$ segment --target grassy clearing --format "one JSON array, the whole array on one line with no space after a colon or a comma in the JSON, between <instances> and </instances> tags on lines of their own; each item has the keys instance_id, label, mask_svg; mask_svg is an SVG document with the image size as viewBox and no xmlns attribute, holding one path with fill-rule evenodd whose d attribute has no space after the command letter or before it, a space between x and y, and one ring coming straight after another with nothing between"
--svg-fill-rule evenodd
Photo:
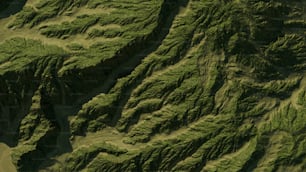
<instances>
[{"instance_id":1,"label":"grassy clearing","mask_svg":"<svg viewBox=\"0 0 306 172\"><path fill-rule=\"evenodd\" d=\"M0 163L1 161L0 166L0 171L7 172L15 172L16 170L15 166L12 163L11 158L10 156L11 152L10 148L6 145L2 143L0 143Z\"/></svg>"}]
</instances>

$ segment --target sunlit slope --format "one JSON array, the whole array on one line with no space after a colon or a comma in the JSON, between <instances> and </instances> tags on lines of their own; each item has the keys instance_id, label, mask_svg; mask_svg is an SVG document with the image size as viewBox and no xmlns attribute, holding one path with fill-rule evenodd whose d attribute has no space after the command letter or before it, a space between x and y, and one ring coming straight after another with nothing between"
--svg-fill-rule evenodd
<instances>
[{"instance_id":1,"label":"sunlit slope","mask_svg":"<svg viewBox=\"0 0 306 172\"><path fill-rule=\"evenodd\" d=\"M306 81L305 74L306 54L305 35L306 31L305 12L306 3L300 1L220 0L156 0L152 1L136 0L67 0L29 0L18 14L0 20L0 92L0 140L11 147L12 160L19 171L200 171L306 171Z\"/></svg>"}]
</instances>

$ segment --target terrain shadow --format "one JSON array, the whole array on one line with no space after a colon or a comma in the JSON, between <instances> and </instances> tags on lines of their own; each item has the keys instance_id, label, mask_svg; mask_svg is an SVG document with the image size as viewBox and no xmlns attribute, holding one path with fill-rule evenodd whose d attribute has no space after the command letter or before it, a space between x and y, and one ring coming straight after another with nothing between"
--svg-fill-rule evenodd
<instances>
[{"instance_id":1,"label":"terrain shadow","mask_svg":"<svg viewBox=\"0 0 306 172\"><path fill-rule=\"evenodd\" d=\"M2 2L1 0L0 5L0 19L5 18L6 18L17 13L22 10L22 9L26 3L28 1L26 0L14 0L10 2L5 3L7 2Z\"/></svg>"},{"instance_id":2,"label":"terrain shadow","mask_svg":"<svg viewBox=\"0 0 306 172\"><path fill-rule=\"evenodd\" d=\"M124 59L125 55L130 57L126 60L122 60L118 65L118 66L111 70L109 74L105 78L104 83L84 94L78 96L72 104L59 104L56 106L61 106L65 108L65 110L61 112L62 116L69 116L73 114L77 114L85 103L89 101L94 97L102 93L108 93L116 84L118 79L128 76L141 62L145 58L150 54L158 49L162 42L166 37L170 31L172 25L175 18L179 12L180 7L188 5L189 0L184 0L179 3L174 3L170 0L166 0L162 11L161 12L160 21L157 27L147 39L143 41L138 42L137 45L133 44L126 49L132 49L136 51L128 52L123 51L117 55L120 59ZM115 126L122 113L122 108L125 103L128 99L134 87L141 82L143 78L138 78L137 83L133 83L127 87L124 91L124 97L118 102L116 111L110 125Z\"/></svg>"}]
</instances>

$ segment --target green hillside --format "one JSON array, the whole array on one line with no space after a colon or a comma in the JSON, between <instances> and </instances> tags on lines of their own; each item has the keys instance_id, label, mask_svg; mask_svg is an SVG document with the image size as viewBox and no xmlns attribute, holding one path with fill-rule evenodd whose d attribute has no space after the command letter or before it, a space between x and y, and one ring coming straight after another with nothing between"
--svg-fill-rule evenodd
<instances>
[{"instance_id":1,"label":"green hillside","mask_svg":"<svg viewBox=\"0 0 306 172\"><path fill-rule=\"evenodd\" d=\"M27 0L25 4L20 1L0 7L0 171L52 171L145 171L178 171L229 172L306 172L306 3L302 0L101 0Z\"/></svg>"}]
</instances>

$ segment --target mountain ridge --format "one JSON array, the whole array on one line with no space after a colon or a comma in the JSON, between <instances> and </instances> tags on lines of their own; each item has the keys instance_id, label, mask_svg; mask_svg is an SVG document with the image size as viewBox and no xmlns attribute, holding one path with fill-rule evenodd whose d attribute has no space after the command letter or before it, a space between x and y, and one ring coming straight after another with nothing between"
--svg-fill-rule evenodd
<instances>
[{"instance_id":1,"label":"mountain ridge","mask_svg":"<svg viewBox=\"0 0 306 172\"><path fill-rule=\"evenodd\" d=\"M305 38L305 3L297 0L287 3L282 0L184 0L177 1L165 0L150 1L140 0L127 1L123 0L110 1L104 0L68 1L54 0L33 0L27 2L21 11L12 16L0 20L0 32L9 34L0 35L0 83L1 88L0 109L0 141L10 145L12 160L18 171L220 171L303 171L306 167L306 151L305 62L306 55Z\"/></svg>"}]
</instances>

